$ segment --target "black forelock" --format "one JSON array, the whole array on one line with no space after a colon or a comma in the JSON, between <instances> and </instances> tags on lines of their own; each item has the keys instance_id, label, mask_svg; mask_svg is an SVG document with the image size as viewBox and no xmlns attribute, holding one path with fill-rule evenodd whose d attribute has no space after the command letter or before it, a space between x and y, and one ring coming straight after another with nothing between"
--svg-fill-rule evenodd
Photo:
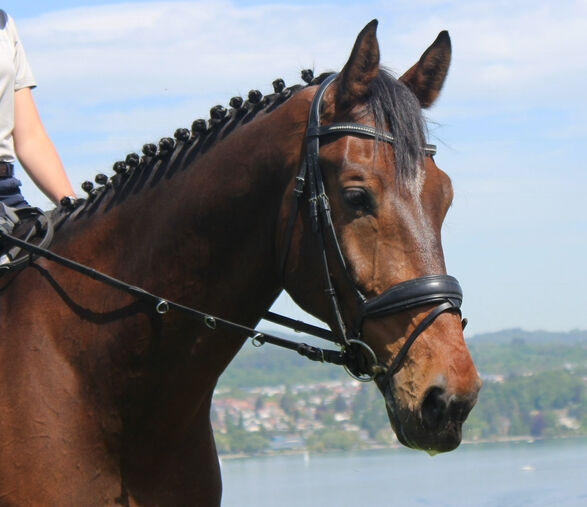
<instances>
[{"instance_id":1,"label":"black forelock","mask_svg":"<svg viewBox=\"0 0 587 507\"><path fill-rule=\"evenodd\" d=\"M424 120L419 102L410 90L401 82L393 77L390 72L382 68L377 76L369 85L369 94L367 106L370 114L374 117L375 125L378 130L389 131L395 139L394 149L396 176L400 182L405 182L415 177L424 157L424 146L426 141Z\"/></svg>"},{"instance_id":2,"label":"black forelock","mask_svg":"<svg viewBox=\"0 0 587 507\"><path fill-rule=\"evenodd\" d=\"M125 160L114 164L116 173L112 178L102 175L97 176L108 183L91 191L93 185L88 182L89 198L79 211L97 210L101 202L107 201L109 206L115 205L147 185L152 186L162 179L170 177L176 171L189 166L192 161L240 125L250 122L262 111L270 112L305 87L296 85L289 88L279 87L276 93L265 97L254 89L246 102L240 97L233 98L230 103L232 109L228 110L219 106L212 107L210 120L197 120L193 123L191 133L186 129L178 129L175 134L176 140L169 138L162 139L158 147L150 143L143 148L144 157L130 153ZM424 122L419 103L409 89L385 70L381 69L377 77L370 83L366 112L374 118L376 129L383 131L389 131L395 139L394 148L396 175L399 183L413 180L422 161L425 141ZM306 82L308 86L320 84L330 73L325 73ZM109 194L112 199L104 199Z\"/></svg>"}]
</instances>

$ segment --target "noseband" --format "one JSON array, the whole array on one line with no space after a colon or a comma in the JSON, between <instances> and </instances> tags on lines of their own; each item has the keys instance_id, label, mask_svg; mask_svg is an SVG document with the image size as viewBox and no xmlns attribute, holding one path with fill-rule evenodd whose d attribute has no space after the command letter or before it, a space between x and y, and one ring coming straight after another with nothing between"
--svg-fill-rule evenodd
<instances>
[{"instance_id":1,"label":"noseband","mask_svg":"<svg viewBox=\"0 0 587 507\"><path fill-rule=\"evenodd\" d=\"M300 201L307 184L312 225L318 241L325 289L334 319L333 333L338 336L347 356L347 369L351 375L359 380L371 380L375 378L384 386L399 369L412 344L435 320L440 314L450 311L459 313L463 295L460 285L454 277L442 274L425 276L409 280L393 286L374 298L367 299L356 286L349 272L333 225L330 207L319 162L320 139L329 136L348 136L367 137L393 144L395 140L391 133L380 131L370 126L356 123L336 123L324 126L320 126L320 109L324 95L328 87L338 75L333 73L321 85L313 99L310 109L306 135L306 155L302 162L294 190L294 197L286 234L285 248L282 252L281 265L283 273ZM362 340L361 331L365 319L378 318L430 305L436 305L415 328L389 366L380 364L373 350ZM327 239L333 247L337 261L344 271L357 300L358 312L350 328L346 325L342 315L342 309L331 277L326 250ZM425 155L431 156L435 154L436 146L424 145ZM368 357L369 367L361 366L365 353Z\"/></svg>"},{"instance_id":2,"label":"noseband","mask_svg":"<svg viewBox=\"0 0 587 507\"><path fill-rule=\"evenodd\" d=\"M374 298L367 299L356 286L349 272L336 235L319 163L319 145L321 137L342 135L363 136L393 144L395 140L390 133L378 131L371 126L353 123L337 123L325 126L320 125L319 112L325 91L335 78L334 73L322 83L311 105L306 135L306 156L303 160L296 181L292 206L286 230L284 246L280 259L282 272L284 271L300 201L305 192L307 180L312 225L319 247L325 288L334 317L334 324L331 331L270 312L265 313L264 319L342 345L341 350L328 350L278 337L164 298L50 251L42 246L38 246L13 236L0 229L0 241L29 251L28 263L34 265L34 256L40 256L153 304L157 313L161 315L173 310L200 321L211 331L222 328L250 337L255 345L271 344L293 350L310 359L344 366L351 376L361 381L375 380L381 385L388 384L400 367L411 346L419 335L432 324L440 314L450 311L461 313L462 291L457 279L444 274L423 276L393 286ZM389 366L379 363L375 353L361 337L362 326L365 319L382 317L430 305L435 306L415 328ZM342 268L357 301L357 315L349 329L345 324L340 304L331 278L325 244L328 239L334 250L336 260ZM425 145L424 150L427 155L433 155L437 149L431 145Z\"/></svg>"}]
</instances>

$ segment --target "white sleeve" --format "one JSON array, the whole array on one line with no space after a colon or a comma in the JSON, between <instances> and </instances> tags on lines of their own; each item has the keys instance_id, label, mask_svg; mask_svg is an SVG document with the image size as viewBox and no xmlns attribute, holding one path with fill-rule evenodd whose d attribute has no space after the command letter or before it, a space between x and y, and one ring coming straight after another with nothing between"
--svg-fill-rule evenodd
<instances>
[{"instance_id":1,"label":"white sleeve","mask_svg":"<svg viewBox=\"0 0 587 507\"><path fill-rule=\"evenodd\" d=\"M8 16L7 30L14 44L14 64L16 73L15 80L15 91L23 88L36 86L36 82L26 56L25 50L20 41L15 24L11 17Z\"/></svg>"}]
</instances>

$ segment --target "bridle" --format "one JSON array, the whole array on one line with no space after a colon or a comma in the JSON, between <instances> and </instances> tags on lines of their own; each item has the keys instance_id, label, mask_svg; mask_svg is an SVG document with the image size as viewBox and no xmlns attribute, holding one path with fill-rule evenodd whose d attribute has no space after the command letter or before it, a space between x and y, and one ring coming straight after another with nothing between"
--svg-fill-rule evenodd
<instances>
[{"instance_id":1,"label":"bridle","mask_svg":"<svg viewBox=\"0 0 587 507\"><path fill-rule=\"evenodd\" d=\"M281 268L284 272L296 218L300 208L299 201L305 193L308 197L313 232L318 240L325 292L328 296L334 324L332 333L340 339L348 357L346 367L351 375L359 380L370 380L378 377L378 382L385 385L398 370L414 341L444 312L460 312L463 295L458 281L452 276L441 274L425 276L409 280L391 287L376 297L367 299L352 280L334 228L328 197L325 191L324 182L319 161L320 139L331 136L349 136L367 137L393 144L395 138L389 133L378 130L370 126L356 123L337 123L320 126L321 105L326 91L338 75L332 74L322 82L311 104L306 133L306 152L295 184L293 201L287 226L281 260ZM378 318L429 305L436 305L415 328L389 366L380 364L374 352L362 338L361 333L363 322L367 319ZM342 267L358 305L357 316L351 326L346 326L341 306L331 275L326 246L328 240L335 257L335 261ZM359 366L361 349L369 357L370 371L365 371L365 367ZM425 154L431 156L435 154L436 146L424 145Z\"/></svg>"},{"instance_id":2,"label":"bridle","mask_svg":"<svg viewBox=\"0 0 587 507\"><path fill-rule=\"evenodd\" d=\"M0 229L0 238L4 244L17 246L30 254L18 266L33 264L34 258L40 256L154 305L155 311L162 315L173 310L200 321L212 332L224 327L252 339L253 344L258 346L268 343L292 350L310 359L344 366L350 375L360 381L376 380L381 385L386 385L401 366L405 357L415 340L444 312L460 312L463 291L455 277L442 274L425 276L406 281L391 287L376 297L367 299L356 286L351 278L333 225L328 198L325 191L319 160L320 138L343 135L364 136L394 144L394 138L390 133L380 131L370 126L354 123L338 123L320 126L320 107L326 90L336 77L333 73L322 83L311 104L306 134L306 156L302 161L293 192L293 199L280 260L282 273L286 265L290 244L302 197L308 195L312 225L319 247L325 289L334 318L334 325L332 331L270 312L263 315L265 320L339 344L342 350L329 350L275 336L166 299L52 252L43 245L36 245L8 234ZM400 313L411 309L431 305L436 305L415 328L389 366L380 363L373 351L360 335L364 320ZM350 327L345 326L341 306L330 274L326 245L327 240L334 249L336 262L342 267L357 301L357 316ZM427 144L424 148L426 154L433 155L437 148ZM368 365L364 366L366 354Z\"/></svg>"}]
</instances>

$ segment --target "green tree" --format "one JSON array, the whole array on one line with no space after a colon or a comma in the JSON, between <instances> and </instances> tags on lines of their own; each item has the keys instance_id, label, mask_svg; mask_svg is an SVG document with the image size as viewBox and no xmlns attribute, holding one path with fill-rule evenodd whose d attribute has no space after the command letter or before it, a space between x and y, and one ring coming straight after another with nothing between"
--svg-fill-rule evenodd
<instances>
[{"instance_id":1,"label":"green tree","mask_svg":"<svg viewBox=\"0 0 587 507\"><path fill-rule=\"evenodd\" d=\"M279 401L279 405L282 410L288 415L293 416L296 412L297 404L297 400L290 390L288 385L285 392Z\"/></svg>"},{"instance_id":2,"label":"green tree","mask_svg":"<svg viewBox=\"0 0 587 507\"><path fill-rule=\"evenodd\" d=\"M348 408L347 403L344 398L341 394L338 394L334 401L334 411L337 413L345 412Z\"/></svg>"},{"instance_id":3,"label":"green tree","mask_svg":"<svg viewBox=\"0 0 587 507\"><path fill-rule=\"evenodd\" d=\"M316 452L322 452L328 450L339 450L348 451L353 449L359 444L358 434L339 430L325 429L311 436L307 440L307 445L309 450Z\"/></svg>"},{"instance_id":4,"label":"green tree","mask_svg":"<svg viewBox=\"0 0 587 507\"><path fill-rule=\"evenodd\" d=\"M371 385L364 384L354 399L352 406L352 420L361 428L366 430L371 438L375 439L377 434L380 430L389 429L389 420L385 408L385 404L379 392Z\"/></svg>"}]
</instances>

